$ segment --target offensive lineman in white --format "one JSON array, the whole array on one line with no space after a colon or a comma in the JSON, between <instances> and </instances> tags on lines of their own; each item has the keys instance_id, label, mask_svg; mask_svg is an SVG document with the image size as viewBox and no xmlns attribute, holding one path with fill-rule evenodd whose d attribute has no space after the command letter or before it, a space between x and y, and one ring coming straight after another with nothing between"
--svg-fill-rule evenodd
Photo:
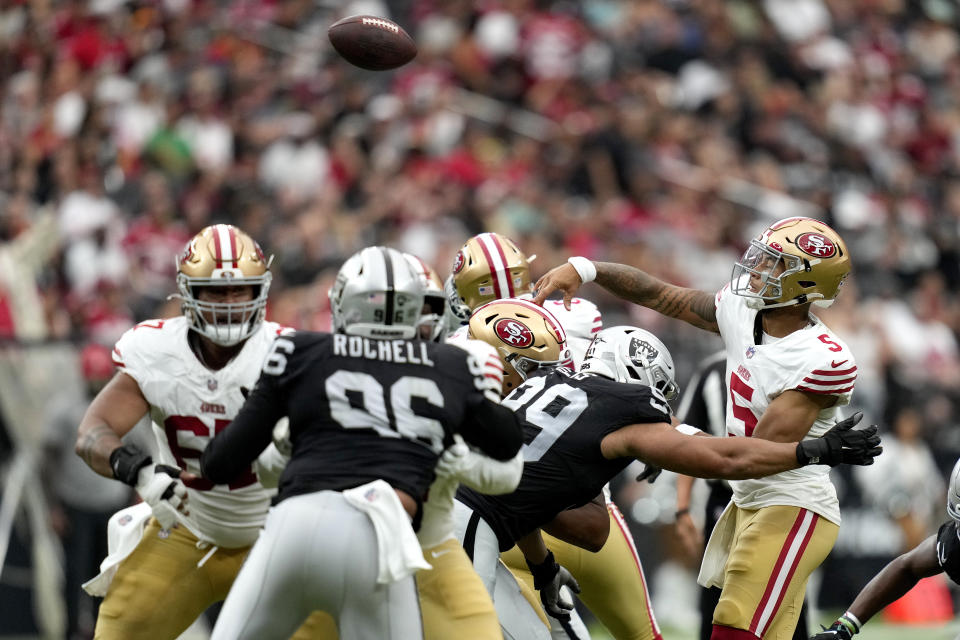
<instances>
[{"instance_id":1,"label":"offensive lineman in white","mask_svg":"<svg viewBox=\"0 0 960 640\"><path fill-rule=\"evenodd\" d=\"M177 284L185 315L169 319L145 321L125 333L114 347L113 358L119 372L93 400L79 427L76 451L95 472L133 485L146 504L127 509L110 519L114 532L123 534L125 554L112 551L99 576L84 586L93 595L105 596L96 625L96 639L174 639L211 604L224 599L264 521L273 492L261 486L251 466L230 485L214 485L199 476L199 456L216 433L227 428L259 376L261 365L282 326L263 321L270 282L269 262L255 241L236 227L220 224L205 228L192 239L177 260ZM161 459L155 461L132 445L123 445L121 439L149 411Z\"/></svg>"},{"instance_id":2,"label":"offensive lineman in white","mask_svg":"<svg viewBox=\"0 0 960 640\"><path fill-rule=\"evenodd\" d=\"M816 439L831 427L839 407L848 404L858 372L853 355L843 342L811 312L811 305L830 306L850 270L850 258L842 238L826 224L810 218L794 217L775 222L755 239L734 268L730 283L715 295L665 283L636 268L575 257L547 273L537 284L537 302L556 290L563 291L565 303L581 284L592 280L621 297L722 336L725 344L730 395L726 418L728 434L779 441ZM714 612L712 640L739 640L790 637L796 624L808 577L829 553L838 535L840 516L837 495L826 468L818 464L760 479L730 482L735 495L711 534L698 580L702 586L722 586L722 595Z\"/></svg>"},{"instance_id":3,"label":"offensive lineman in white","mask_svg":"<svg viewBox=\"0 0 960 640\"><path fill-rule=\"evenodd\" d=\"M565 541L550 535L543 536L562 566L570 568L582 588L579 597L617 640L659 640L661 636L652 608L639 556L625 520L605 487L603 497L590 504L557 515L555 532L563 528ZM450 304L448 323L463 323L448 340L455 343L466 338L469 315L485 303L506 298L533 299L533 285L530 279L529 260L511 240L497 233L482 233L469 239L456 255L446 290ZM594 337L603 327L601 312L591 301L574 296L567 307L563 300L546 300L542 304L563 328L574 368L578 369ZM503 561L532 587L533 582L522 554L515 548L503 554ZM569 625L577 636L587 637L586 629L574 611ZM554 638L569 638L571 631L553 623L550 630Z\"/></svg>"}]
</instances>

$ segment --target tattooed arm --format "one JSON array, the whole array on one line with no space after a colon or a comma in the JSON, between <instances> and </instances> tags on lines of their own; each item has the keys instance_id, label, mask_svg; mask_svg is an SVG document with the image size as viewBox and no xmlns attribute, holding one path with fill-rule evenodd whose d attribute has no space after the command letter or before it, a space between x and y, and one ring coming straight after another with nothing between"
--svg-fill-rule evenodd
<instances>
[{"instance_id":1,"label":"tattooed arm","mask_svg":"<svg viewBox=\"0 0 960 640\"><path fill-rule=\"evenodd\" d=\"M681 287L664 282L637 268L615 263L594 262L597 272L595 282L625 300L650 308L665 315L683 320L699 328L719 334L713 293ZM566 263L551 270L535 284L536 294L533 301L540 305L551 292L559 290L563 292L565 305L569 308L570 299L582 283L580 277L572 265Z\"/></svg>"},{"instance_id":2,"label":"tattooed arm","mask_svg":"<svg viewBox=\"0 0 960 640\"><path fill-rule=\"evenodd\" d=\"M595 262L597 270L596 282L611 292L624 299L652 309L665 315L683 320L699 328L718 333L714 297L712 293L681 287L664 282L639 269L630 266L613 263Z\"/></svg>"},{"instance_id":3,"label":"tattooed arm","mask_svg":"<svg viewBox=\"0 0 960 640\"><path fill-rule=\"evenodd\" d=\"M87 410L79 426L75 452L95 471L101 475L112 478L114 477L110 464L110 454L122 445L121 438L130 431L148 410L149 406L136 381L130 376L121 372L116 375L93 400Z\"/></svg>"}]
</instances>

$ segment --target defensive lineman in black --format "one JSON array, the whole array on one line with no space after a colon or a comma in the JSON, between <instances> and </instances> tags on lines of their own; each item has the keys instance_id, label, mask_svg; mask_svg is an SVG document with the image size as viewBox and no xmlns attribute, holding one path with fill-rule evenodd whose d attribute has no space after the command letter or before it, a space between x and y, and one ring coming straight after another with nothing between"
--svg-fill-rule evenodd
<instances>
[{"instance_id":1,"label":"defensive lineman in black","mask_svg":"<svg viewBox=\"0 0 960 640\"><path fill-rule=\"evenodd\" d=\"M601 492L604 485L632 462L633 458L626 457L611 459L604 457L600 444L604 436L628 425L646 423L669 423L672 417L664 396L657 390L649 386L623 384L609 378L582 373L572 374L560 368L533 375L502 403L514 410L521 419L524 444L524 470L520 484L514 493L500 496L484 495L465 487L459 489L457 499L470 507L488 523L496 535L501 552L509 549L521 538L549 522L561 511L586 504Z\"/></svg>"},{"instance_id":2,"label":"defensive lineman in black","mask_svg":"<svg viewBox=\"0 0 960 640\"><path fill-rule=\"evenodd\" d=\"M263 528L228 596L211 638L215 640L287 638L315 608L334 616L342 640L422 638L422 629L414 573L427 565L410 521L415 521L444 445L457 433L495 459L511 459L521 447L521 433L515 415L492 400L483 367L471 352L447 345L411 340L419 333L424 287L401 253L377 246L359 252L345 263L330 294L336 334L304 333L278 338L263 367L259 381L234 421L209 444L200 461L204 476L217 483L227 482L271 443L273 427L282 416L289 416L292 457L281 477L279 494Z\"/></svg>"},{"instance_id":3,"label":"defensive lineman in black","mask_svg":"<svg viewBox=\"0 0 960 640\"><path fill-rule=\"evenodd\" d=\"M320 490L341 491L380 478L411 496L418 506L434 477L433 470L438 457L456 432L489 456L503 461L514 456L519 446L517 421L510 411L484 397L483 370L460 347L418 340L381 340L353 335L302 332L277 340L258 383L230 428L212 442L202 457L204 476L216 482L228 481L245 468L272 442L272 427L281 417L289 416L293 455L281 477L276 503L293 496Z\"/></svg>"}]
</instances>

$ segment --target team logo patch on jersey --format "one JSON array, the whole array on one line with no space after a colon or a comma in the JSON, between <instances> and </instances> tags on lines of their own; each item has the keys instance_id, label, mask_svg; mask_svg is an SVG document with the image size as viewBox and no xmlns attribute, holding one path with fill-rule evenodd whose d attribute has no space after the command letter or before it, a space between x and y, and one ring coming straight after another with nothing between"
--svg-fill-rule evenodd
<instances>
[{"instance_id":1,"label":"team logo patch on jersey","mask_svg":"<svg viewBox=\"0 0 960 640\"><path fill-rule=\"evenodd\" d=\"M751 345L746 349L745 356L748 359L752 358L755 354L756 353L756 349L755 347Z\"/></svg>"},{"instance_id":2,"label":"team logo patch on jersey","mask_svg":"<svg viewBox=\"0 0 960 640\"><path fill-rule=\"evenodd\" d=\"M453 266L453 273L456 274L460 272L463 268L465 263L465 259L462 251L458 251L454 259Z\"/></svg>"},{"instance_id":3,"label":"team logo patch on jersey","mask_svg":"<svg viewBox=\"0 0 960 640\"><path fill-rule=\"evenodd\" d=\"M208 390L212 392L216 390L218 386L217 380L213 378L209 378L207 381L207 386Z\"/></svg>"},{"instance_id":4,"label":"team logo patch on jersey","mask_svg":"<svg viewBox=\"0 0 960 640\"><path fill-rule=\"evenodd\" d=\"M836 254L837 249L833 242L828 238L821 234L813 232L808 232L797 237L796 244L801 250L809 255L819 258L829 258Z\"/></svg>"},{"instance_id":5,"label":"team logo patch on jersey","mask_svg":"<svg viewBox=\"0 0 960 640\"><path fill-rule=\"evenodd\" d=\"M532 331L525 325L519 321L512 318L501 318L494 324L494 330L499 339L510 346L517 348L523 348L531 346L534 341L534 336Z\"/></svg>"},{"instance_id":6,"label":"team logo patch on jersey","mask_svg":"<svg viewBox=\"0 0 960 640\"><path fill-rule=\"evenodd\" d=\"M132 516L128 514L123 515L118 521L118 525L120 526L124 526L130 523L132 519Z\"/></svg>"}]
</instances>

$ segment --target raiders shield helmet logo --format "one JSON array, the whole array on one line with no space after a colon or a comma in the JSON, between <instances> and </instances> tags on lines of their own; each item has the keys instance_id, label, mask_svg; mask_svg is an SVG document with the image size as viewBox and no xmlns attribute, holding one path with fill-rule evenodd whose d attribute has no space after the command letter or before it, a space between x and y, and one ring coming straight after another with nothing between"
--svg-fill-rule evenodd
<instances>
[{"instance_id":1,"label":"raiders shield helmet logo","mask_svg":"<svg viewBox=\"0 0 960 640\"><path fill-rule=\"evenodd\" d=\"M631 361L638 366L644 366L654 361L659 354L658 350L647 342L634 337L630 342L629 354Z\"/></svg>"},{"instance_id":2,"label":"raiders shield helmet logo","mask_svg":"<svg viewBox=\"0 0 960 640\"><path fill-rule=\"evenodd\" d=\"M501 318L494 324L494 330L498 338L505 343L515 348L525 348L531 346L534 341L534 336L532 331L525 325L519 321L512 318Z\"/></svg>"}]
</instances>

